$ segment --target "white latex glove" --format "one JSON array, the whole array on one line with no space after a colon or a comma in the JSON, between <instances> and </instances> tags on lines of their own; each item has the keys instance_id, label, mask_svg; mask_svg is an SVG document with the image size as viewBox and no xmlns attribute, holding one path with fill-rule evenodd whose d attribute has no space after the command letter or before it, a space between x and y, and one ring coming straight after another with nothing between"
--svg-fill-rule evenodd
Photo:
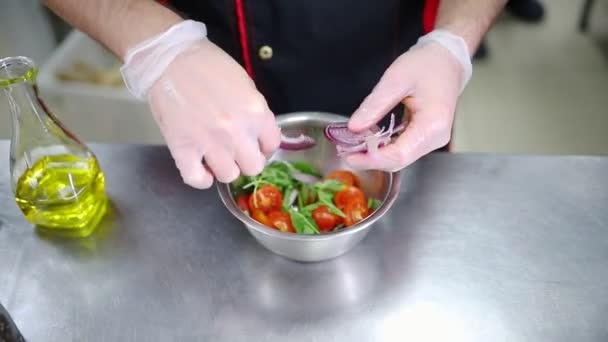
<instances>
[{"instance_id":1,"label":"white latex glove","mask_svg":"<svg viewBox=\"0 0 608 342\"><path fill-rule=\"evenodd\" d=\"M233 181L240 175L256 175L263 170L266 160L265 155L271 155L280 145L280 132L273 114L269 109L265 100L242 67L221 49L204 37L204 24L187 21L175 26L163 35L141 44L135 49L131 59L127 59L123 68L126 83L133 94L148 99L152 112L185 183L193 187L203 189L211 186L214 178L225 183Z\"/></svg>"},{"instance_id":2,"label":"white latex glove","mask_svg":"<svg viewBox=\"0 0 608 342\"><path fill-rule=\"evenodd\" d=\"M381 148L375 153L357 153L346 156L346 162L356 169L376 169L390 171L397 171L409 165L426 154L446 145L450 139L457 99L471 76L471 63L466 43L461 38L444 31L435 31L419 40L416 45L396 59L386 71L372 92L363 102L350 119L348 126L351 131L361 132L377 124L398 102L403 102L411 114L410 120L406 129L393 143Z\"/></svg>"}]
</instances>

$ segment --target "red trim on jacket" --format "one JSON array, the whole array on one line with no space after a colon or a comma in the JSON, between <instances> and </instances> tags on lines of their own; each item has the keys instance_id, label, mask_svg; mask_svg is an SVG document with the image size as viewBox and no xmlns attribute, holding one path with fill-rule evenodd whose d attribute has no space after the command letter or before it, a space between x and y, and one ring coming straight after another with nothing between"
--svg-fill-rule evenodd
<instances>
[{"instance_id":1,"label":"red trim on jacket","mask_svg":"<svg viewBox=\"0 0 608 342\"><path fill-rule=\"evenodd\" d=\"M440 0L426 0L423 15L423 28L425 33L431 32L434 28Z\"/></svg>"},{"instance_id":2,"label":"red trim on jacket","mask_svg":"<svg viewBox=\"0 0 608 342\"><path fill-rule=\"evenodd\" d=\"M243 56L244 66L248 74L253 78L253 71L249 49L248 39L248 35L246 23L246 19L244 13L243 4L243 0L235 0L235 5L237 20L239 35L240 44Z\"/></svg>"}]
</instances>

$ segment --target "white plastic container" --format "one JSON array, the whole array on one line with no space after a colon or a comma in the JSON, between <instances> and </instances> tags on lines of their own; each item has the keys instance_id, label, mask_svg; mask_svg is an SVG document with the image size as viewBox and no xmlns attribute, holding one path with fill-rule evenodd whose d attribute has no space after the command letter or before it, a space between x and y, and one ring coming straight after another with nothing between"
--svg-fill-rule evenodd
<instances>
[{"instance_id":1,"label":"white plastic container","mask_svg":"<svg viewBox=\"0 0 608 342\"><path fill-rule=\"evenodd\" d=\"M47 59L55 47L55 39L50 21L44 10L43 6L39 0L5 0L1 2L0 11L0 58L12 56L23 55L35 60L41 62Z\"/></svg>"},{"instance_id":2,"label":"white plastic container","mask_svg":"<svg viewBox=\"0 0 608 342\"><path fill-rule=\"evenodd\" d=\"M22 55L27 56L41 63L47 59L55 48L55 39L50 22L39 0L2 0L0 3L0 58ZM9 139L11 134L11 128L8 104L5 100L4 96L0 96L0 139Z\"/></svg>"},{"instance_id":3,"label":"white plastic container","mask_svg":"<svg viewBox=\"0 0 608 342\"><path fill-rule=\"evenodd\" d=\"M117 143L163 143L162 137L151 115L147 104L132 97L124 86L118 87L103 85L81 81L64 81L57 77L59 72L71 69L74 63L80 61L97 68L108 68L118 62L117 58L104 47L84 33L74 29L44 63L40 67L38 82L42 98L47 102L50 108L68 128L72 129L78 136L87 141Z\"/></svg>"}]
</instances>

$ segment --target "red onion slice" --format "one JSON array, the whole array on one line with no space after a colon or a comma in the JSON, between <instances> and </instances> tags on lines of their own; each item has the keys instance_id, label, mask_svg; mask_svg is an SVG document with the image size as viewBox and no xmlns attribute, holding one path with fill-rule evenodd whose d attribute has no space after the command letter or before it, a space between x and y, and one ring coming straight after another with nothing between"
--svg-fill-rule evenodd
<instances>
[{"instance_id":1,"label":"red onion slice","mask_svg":"<svg viewBox=\"0 0 608 342\"><path fill-rule=\"evenodd\" d=\"M332 142L337 145L342 146L351 146L359 144L365 141L366 137L375 133L370 130L360 133L354 133L349 130L347 122L338 122L327 125L324 131L325 136Z\"/></svg>"},{"instance_id":2,"label":"red onion slice","mask_svg":"<svg viewBox=\"0 0 608 342\"><path fill-rule=\"evenodd\" d=\"M361 133L355 133L349 130L347 122L338 122L330 124L326 127L324 132L327 139L334 143L336 145L346 147L350 147L365 143L368 138L374 134L378 138L389 137L405 128L404 123L395 128L395 117L392 113L389 127L386 131L384 127L380 130L376 129L375 131L370 129Z\"/></svg>"},{"instance_id":3,"label":"red onion slice","mask_svg":"<svg viewBox=\"0 0 608 342\"><path fill-rule=\"evenodd\" d=\"M289 137L281 134L281 139L280 148L286 150L290 150L294 151L306 149L313 147L316 143L314 139L301 133L298 137Z\"/></svg>"},{"instance_id":4,"label":"red onion slice","mask_svg":"<svg viewBox=\"0 0 608 342\"><path fill-rule=\"evenodd\" d=\"M373 133L369 130L363 133L354 133L348 130L347 126L347 122L342 122L330 125L326 127L325 132L326 137L335 144L339 156L343 156L347 154L354 153L367 152L371 154L377 153L378 149L390 143L393 135L404 130L406 126L405 122L395 127L395 117L392 113L388 129L383 128L377 132Z\"/></svg>"},{"instance_id":5,"label":"red onion slice","mask_svg":"<svg viewBox=\"0 0 608 342\"><path fill-rule=\"evenodd\" d=\"M289 173L291 174L289 175L300 182L308 184L314 184L319 181L321 180L321 179L315 176L308 174L294 171L294 172Z\"/></svg>"}]
</instances>

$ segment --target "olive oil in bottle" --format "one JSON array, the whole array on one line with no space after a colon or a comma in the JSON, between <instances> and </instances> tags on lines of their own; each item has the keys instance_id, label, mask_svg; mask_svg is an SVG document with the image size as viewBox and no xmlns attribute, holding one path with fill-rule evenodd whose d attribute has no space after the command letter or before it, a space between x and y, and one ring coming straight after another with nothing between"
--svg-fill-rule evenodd
<instances>
[{"instance_id":1,"label":"olive oil in bottle","mask_svg":"<svg viewBox=\"0 0 608 342\"><path fill-rule=\"evenodd\" d=\"M62 124L47 108L39 97L35 81L37 70L32 61L24 57L12 57L0 60L0 87L8 101L13 125L10 156L11 174L11 182L16 202L26 219L46 232L55 232L61 235L84 237L92 233L106 212L107 200L105 193L105 179L95 155L69 131Z\"/></svg>"},{"instance_id":2,"label":"olive oil in bottle","mask_svg":"<svg viewBox=\"0 0 608 342\"><path fill-rule=\"evenodd\" d=\"M85 159L72 155L55 155L43 157L39 160L19 178L16 188L16 201L25 216L29 221L44 227L58 229L76 229L76 235L88 235L88 230L94 228L106 210L105 180L103 174L99 168L97 160L93 157Z\"/></svg>"}]
</instances>

